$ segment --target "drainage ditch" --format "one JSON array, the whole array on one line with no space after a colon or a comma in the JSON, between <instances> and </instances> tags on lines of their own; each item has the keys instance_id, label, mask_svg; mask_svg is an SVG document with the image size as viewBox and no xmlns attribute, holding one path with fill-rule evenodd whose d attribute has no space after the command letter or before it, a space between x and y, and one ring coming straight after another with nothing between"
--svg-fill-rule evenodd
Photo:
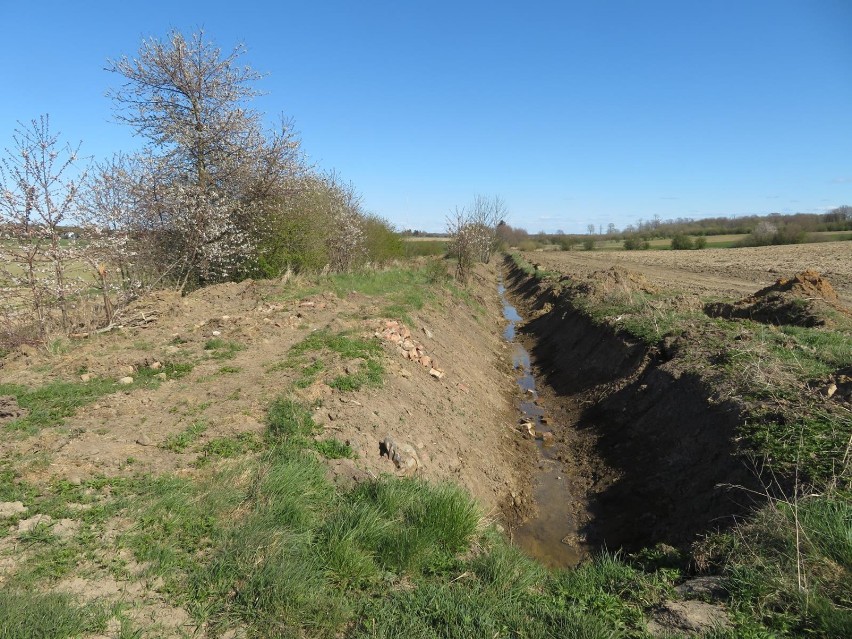
<instances>
[{"instance_id":1,"label":"drainage ditch","mask_svg":"<svg viewBox=\"0 0 852 639\"><path fill-rule=\"evenodd\" d=\"M565 473L553 447L554 433L546 424L550 420L540 405L529 352L516 338L516 325L523 319L506 297L506 289L501 279L498 286L504 318L507 323L502 335L512 348L512 366L517 375L516 382L522 396L518 406L520 413L519 426L525 436L536 439L539 457L538 470L534 482L534 494L538 509L538 515L512 530L513 539L525 552L551 567L566 567L576 565L582 557L583 551L579 543L579 528L574 512L577 500L572 493L569 480Z\"/></svg>"},{"instance_id":2,"label":"drainage ditch","mask_svg":"<svg viewBox=\"0 0 852 639\"><path fill-rule=\"evenodd\" d=\"M508 324L504 336L512 344L519 391L519 429L527 435L553 432L551 447L539 443L539 470L532 480L539 515L512 531L517 544L550 565L567 566L577 562L589 549L632 550L662 544L687 549L702 534L732 525L734 518L755 506L748 491L757 487L754 474L737 452L737 430L743 419L739 405L718 399L683 355L696 346L684 338L681 344L648 346L611 327L594 322L572 302L572 293L559 285L530 277L507 259L499 290Z\"/></svg>"}]
</instances>

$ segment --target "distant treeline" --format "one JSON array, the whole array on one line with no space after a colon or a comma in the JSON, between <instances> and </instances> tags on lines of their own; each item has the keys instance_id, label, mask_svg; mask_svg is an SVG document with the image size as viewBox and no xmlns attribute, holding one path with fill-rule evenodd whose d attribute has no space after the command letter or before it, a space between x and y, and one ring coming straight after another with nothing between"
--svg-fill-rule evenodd
<instances>
[{"instance_id":1,"label":"distant treeline","mask_svg":"<svg viewBox=\"0 0 852 639\"><path fill-rule=\"evenodd\" d=\"M808 233L825 232L852 231L852 206L843 205L823 214L810 214L806 213L786 214L774 213L762 216L720 217L697 219L683 217L663 220L657 216L647 220L641 219L619 231L613 223L606 226L589 224L585 234L566 234L559 231L553 234L541 233L531 234L527 230L501 222L498 227L498 235L507 245L530 249L545 243L558 245L564 250L569 250L578 244L586 248L593 248L596 241L623 240L627 249L646 248L648 241L655 239L669 239L682 236L705 237L719 235L743 235L742 245L787 244L805 241Z\"/></svg>"},{"instance_id":2,"label":"distant treeline","mask_svg":"<svg viewBox=\"0 0 852 639\"><path fill-rule=\"evenodd\" d=\"M823 214L810 214L806 213L784 214L774 213L763 216L756 215L737 217L717 217L700 219L684 218L661 220L657 217L650 220L640 220L634 225L627 226L621 234L649 234L655 237L669 237L681 233L698 236L740 234L751 234L763 221L779 227L795 226L803 232L842 231L852 230L852 207L843 205Z\"/></svg>"}]
</instances>

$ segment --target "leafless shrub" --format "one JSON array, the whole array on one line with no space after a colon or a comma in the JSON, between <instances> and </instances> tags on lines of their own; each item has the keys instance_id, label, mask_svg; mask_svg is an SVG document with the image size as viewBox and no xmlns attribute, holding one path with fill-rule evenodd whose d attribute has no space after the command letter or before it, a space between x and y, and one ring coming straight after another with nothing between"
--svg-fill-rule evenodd
<instances>
[{"instance_id":1,"label":"leafless shrub","mask_svg":"<svg viewBox=\"0 0 852 639\"><path fill-rule=\"evenodd\" d=\"M4 292L4 307L15 309L21 317L32 316L38 325L41 336L45 338L56 324L65 332L70 326L69 313L74 299L83 289L79 278L69 275L69 268L78 256L79 250L74 242L63 241L61 225L72 216L78 203L81 185L85 179L85 170L78 171L78 147L61 144L58 134L51 133L47 115L26 125L20 124L13 135L14 149L6 149L6 156L0 160L0 223L6 237L0 243L0 286ZM54 318L53 309L58 312L59 318Z\"/></svg>"},{"instance_id":2,"label":"leafless shrub","mask_svg":"<svg viewBox=\"0 0 852 639\"><path fill-rule=\"evenodd\" d=\"M470 270L477 260L487 264L499 243L497 229L507 212L505 204L499 196L489 197L477 195L468 207L456 208L447 218L447 232L451 239L447 253L456 260L456 280L466 281Z\"/></svg>"}]
</instances>

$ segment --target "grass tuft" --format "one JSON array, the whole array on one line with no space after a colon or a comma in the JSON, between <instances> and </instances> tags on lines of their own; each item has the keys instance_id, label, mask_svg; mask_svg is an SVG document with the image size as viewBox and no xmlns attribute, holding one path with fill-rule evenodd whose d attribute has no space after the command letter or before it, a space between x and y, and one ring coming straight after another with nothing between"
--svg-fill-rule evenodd
<instances>
[{"instance_id":1,"label":"grass tuft","mask_svg":"<svg viewBox=\"0 0 852 639\"><path fill-rule=\"evenodd\" d=\"M169 435L161 445L161 448L177 453L181 453L185 451L188 446L197 440L208 428L208 424L202 420L197 420L191 424L181 432L175 434Z\"/></svg>"},{"instance_id":2,"label":"grass tuft","mask_svg":"<svg viewBox=\"0 0 852 639\"><path fill-rule=\"evenodd\" d=\"M84 606L78 605L72 597L66 594L17 591L6 588L0 591L0 639L63 639L69 637L77 637L87 633L101 632L105 629L109 613L105 608L92 604Z\"/></svg>"},{"instance_id":3,"label":"grass tuft","mask_svg":"<svg viewBox=\"0 0 852 639\"><path fill-rule=\"evenodd\" d=\"M227 341L217 337L209 340L204 344L204 350L208 351L212 351L210 355L213 359L221 360L232 359L236 356L236 353L245 349L244 345L231 341Z\"/></svg>"}]
</instances>

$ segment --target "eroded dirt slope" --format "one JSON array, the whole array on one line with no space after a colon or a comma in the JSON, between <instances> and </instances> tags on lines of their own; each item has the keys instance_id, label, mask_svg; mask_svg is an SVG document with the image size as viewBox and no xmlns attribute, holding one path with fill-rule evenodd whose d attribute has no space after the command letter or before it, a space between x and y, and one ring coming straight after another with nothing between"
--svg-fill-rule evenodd
<instances>
[{"instance_id":1,"label":"eroded dirt slope","mask_svg":"<svg viewBox=\"0 0 852 639\"><path fill-rule=\"evenodd\" d=\"M26 480L48 481L53 478L87 479L93 476L145 472L191 472L205 444L213 438L263 430L266 407L277 396L288 393L314 408L314 419L339 440L348 442L359 458L344 472L373 474L401 472L380 451L380 443L387 435L416 447L420 459L415 473L431 479L459 481L489 509L495 509L516 486L511 407L505 396L507 370L496 363L504 351L491 272L479 273L475 308L445 292L426 309L412 313L410 325L400 321L444 375L439 379L429 374L431 369L401 356L397 345L378 336L387 321L373 298L353 292L341 299L331 292L280 300L292 293L286 286L252 282L211 287L184 298L163 293L147 301L147 324L74 343L66 354L54 355L33 348L9 359L0 371L0 382L36 387L57 379L79 380L81 373L116 380L116 391L83 408L57 428L45 428L32 437L6 437L0 445L2 457L31 460L23 466ZM301 371L284 365L293 346L315 332L344 333L383 344L386 373L382 386L350 392L329 387L328 380L359 362L338 361L304 389L295 386ZM193 362L194 368L185 378L165 380L158 388L123 391L117 381L157 362ZM182 452L169 451L163 444L195 422L203 422L206 430ZM208 349L210 339L235 345L232 352Z\"/></svg>"}]
</instances>

